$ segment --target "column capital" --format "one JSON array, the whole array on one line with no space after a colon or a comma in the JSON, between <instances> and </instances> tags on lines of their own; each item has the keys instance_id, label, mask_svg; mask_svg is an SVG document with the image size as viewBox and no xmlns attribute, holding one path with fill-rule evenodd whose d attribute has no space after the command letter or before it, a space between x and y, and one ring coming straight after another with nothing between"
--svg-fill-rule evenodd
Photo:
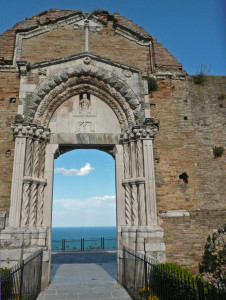
<instances>
[{"instance_id":1,"label":"column capital","mask_svg":"<svg viewBox=\"0 0 226 300\"><path fill-rule=\"evenodd\" d=\"M158 129L158 122L156 122L154 118L146 118L143 125L135 126L131 128L126 129L121 133L120 140L122 143L126 143L131 141L135 141L141 139L154 139L154 137Z\"/></svg>"},{"instance_id":2,"label":"column capital","mask_svg":"<svg viewBox=\"0 0 226 300\"><path fill-rule=\"evenodd\" d=\"M22 123L16 122L11 125L14 141L16 137L20 138L23 137L28 138L28 137L42 140L47 141L49 141L50 135L50 129L42 126L38 126L37 124L29 123Z\"/></svg>"}]
</instances>

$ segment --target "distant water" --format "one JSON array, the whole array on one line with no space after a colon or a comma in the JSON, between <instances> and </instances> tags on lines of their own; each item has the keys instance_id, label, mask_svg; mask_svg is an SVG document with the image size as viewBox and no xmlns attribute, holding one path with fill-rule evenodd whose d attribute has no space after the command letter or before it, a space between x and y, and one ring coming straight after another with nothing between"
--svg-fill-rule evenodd
<instances>
[{"instance_id":1,"label":"distant water","mask_svg":"<svg viewBox=\"0 0 226 300\"><path fill-rule=\"evenodd\" d=\"M83 246L84 250L88 250L99 249L103 248L103 242L101 242L101 238L104 238L104 249L116 249L116 245L117 227L52 227L52 250L62 250L62 240L65 240L65 250L81 250L81 239L84 239Z\"/></svg>"}]
</instances>

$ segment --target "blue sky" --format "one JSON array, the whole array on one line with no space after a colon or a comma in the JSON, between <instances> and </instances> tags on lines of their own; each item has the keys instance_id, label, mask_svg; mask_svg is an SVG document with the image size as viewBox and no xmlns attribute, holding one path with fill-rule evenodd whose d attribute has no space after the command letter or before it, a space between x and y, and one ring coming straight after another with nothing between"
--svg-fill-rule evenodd
<instances>
[{"instance_id":1,"label":"blue sky","mask_svg":"<svg viewBox=\"0 0 226 300\"><path fill-rule=\"evenodd\" d=\"M113 157L103 151L95 150L73 150L60 156L55 162L53 205L53 227L94 226L115 226L116 222L115 178L115 163Z\"/></svg>"},{"instance_id":2,"label":"blue sky","mask_svg":"<svg viewBox=\"0 0 226 300\"><path fill-rule=\"evenodd\" d=\"M210 74L219 75L225 75L226 65L225 55L226 37L226 28L225 24L226 8L226 0L92 0L43 0L39 1L35 0L0 0L0 33L11 27L17 22L50 8L79 9L90 12L94 9L106 9L113 14L116 10L122 15L132 20L144 28L160 42L182 63L185 70L190 74L195 74L200 64L205 65L207 71L211 65Z\"/></svg>"},{"instance_id":3,"label":"blue sky","mask_svg":"<svg viewBox=\"0 0 226 300\"><path fill-rule=\"evenodd\" d=\"M226 35L225 29L226 1L222 0L99 0L40 0L0 0L0 34L16 23L26 18L48 9L55 8L70 9L74 10L79 9L90 12L94 9L106 9L111 13L117 12L141 26L154 36L182 63L185 70L190 74L195 74L200 64L206 66L206 70L210 70L209 74L220 75L225 75L226 65L225 55ZM115 225L115 181L114 160L109 154L95 150L76 150L60 156L55 162L54 199L53 226L107 226Z\"/></svg>"}]
</instances>

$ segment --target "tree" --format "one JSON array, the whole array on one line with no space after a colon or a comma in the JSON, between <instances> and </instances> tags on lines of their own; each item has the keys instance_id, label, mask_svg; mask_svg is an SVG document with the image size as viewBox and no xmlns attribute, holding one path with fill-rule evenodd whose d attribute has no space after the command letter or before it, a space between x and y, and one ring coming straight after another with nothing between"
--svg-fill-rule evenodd
<instances>
[{"instance_id":1,"label":"tree","mask_svg":"<svg viewBox=\"0 0 226 300\"><path fill-rule=\"evenodd\" d=\"M218 229L218 231L213 233L212 238L209 234L204 250L204 254L202 258L202 262L199 266L199 270L203 277L212 283L218 285L222 289L226 290L226 223L223 229Z\"/></svg>"}]
</instances>

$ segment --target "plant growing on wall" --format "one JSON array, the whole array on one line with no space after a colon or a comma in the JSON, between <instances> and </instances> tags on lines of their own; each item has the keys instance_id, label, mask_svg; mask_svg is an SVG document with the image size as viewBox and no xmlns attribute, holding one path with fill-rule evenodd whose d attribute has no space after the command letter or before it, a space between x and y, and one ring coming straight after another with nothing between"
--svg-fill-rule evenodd
<instances>
[{"instance_id":1,"label":"plant growing on wall","mask_svg":"<svg viewBox=\"0 0 226 300\"><path fill-rule=\"evenodd\" d=\"M208 72L206 72L205 68L206 69L205 65L201 65L198 67L198 71L197 71L195 76L193 76L193 80L195 84L203 85L206 80L206 77L207 73L209 73L210 69L210 67Z\"/></svg>"},{"instance_id":2,"label":"plant growing on wall","mask_svg":"<svg viewBox=\"0 0 226 300\"><path fill-rule=\"evenodd\" d=\"M221 157L225 150L224 147L220 146L220 147L215 146L213 149L213 154L215 158L220 157Z\"/></svg>"},{"instance_id":3,"label":"plant growing on wall","mask_svg":"<svg viewBox=\"0 0 226 300\"><path fill-rule=\"evenodd\" d=\"M151 92L156 91L158 90L158 85L157 80L153 77L149 77L149 76L147 77L148 89L149 93L153 93Z\"/></svg>"},{"instance_id":4,"label":"plant growing on wall","mask_svg":"<svg viewBox=\"0 0 226 300\"><path fill-rule=\"evenodd\" d=\"M213 233L211 237L209 234L205 247L204 253L201 264L199 264L199 270L203 277L213 283L218 285L222 289L226 291L226 223L223 229L218 229L218 231Z\"/></svg>"}]
</instances>

